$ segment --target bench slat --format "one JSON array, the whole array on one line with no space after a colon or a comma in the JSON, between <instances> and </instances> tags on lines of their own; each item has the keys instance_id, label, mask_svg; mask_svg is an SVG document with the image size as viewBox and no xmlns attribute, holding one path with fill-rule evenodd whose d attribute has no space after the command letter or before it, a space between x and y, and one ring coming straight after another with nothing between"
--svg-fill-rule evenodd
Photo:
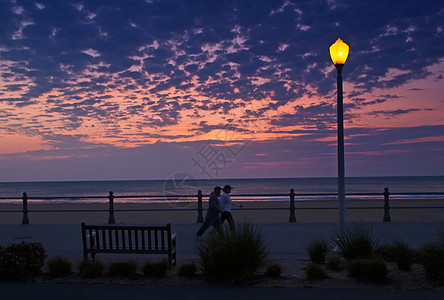
<instances>
[{"instance_id":1,"label":"bench slat","mask_svg":"<svg viewBox=\"0 0 444 300\"><path fill-rule=\"evenodd\" d=\"M132 229L128 230L128 249L131 250L133 249L132 240L132 230L130 230Z\"/></svg>"},{"instance_id":2,"label":"bench slat","mask_svg":"<svg viewBox=\"0 0 444 300\"><path fill-rule=\"evenodd\" d=\"M148 251L151 251L152 249L152 239L151 234L152 236L152 231L147 231L148 241Z\"/></svg>"},{"instance_id":3,"label":"bench slat","mask_svg":"<svg viewBox=\"0 0 444 300\"><path fill-rule=\"evenodd\" d=\"M115 234L115 238L116 242L115 245L116 243L116 249L114 250L119 250L120 248L119 241L119 237L118 230L114 230Z\"/></svg>"},{"instance_id":4,"label":"bench slat","mask_svg":"<svg viewBox=\"0 0 444 300\"><path fill-rule=\"evenodd\" d=\"M159 248L157 247L159 246L158 239L158 231L157 229L154 231L155 235L155 249L153 250L158 251Z\"/></svg>"},{"instance_id":5,"label":"bench slat","mask_svg":"<svg viewBox=\"0 0 444 300\"><path fill-rule=\"evenodd\" d=\"M109 229L108 234L109 246L111 247L108 247L112 250L113 241L112 236L112 231L110 230Z\"/></svg>"},{"instance_id":6,"label":"bench slat","mask_svg":"<svg viewBox=\"0 0 444 300\"><path fill-rule=\"evenodd\" d=\"M141 236L142 240L141 242L142 246L142 250L145 251L146 247L145 242L145 230L141 230Z\"/></svg>"},{"instance_id":7,"label":"bench slat","mask_svg":"<svg viewBox=\"0 0 444 300\"><path fill-rule=\"evenodd\" d=\"M135 248L138 249L139 249L139 232L136 228L134 231L135 241Z\"/></svg>"},{"instance_id":8,"label":"bench slat","mask_svg":"<svg viewBox=\"0 0 444 300\"><path fill-rule=\"evenodd\" d=\"M101 230L102 238L102 247L105 251L107 247L106 239L105 230L103 229Z\"/></svg>"}]
</instances>

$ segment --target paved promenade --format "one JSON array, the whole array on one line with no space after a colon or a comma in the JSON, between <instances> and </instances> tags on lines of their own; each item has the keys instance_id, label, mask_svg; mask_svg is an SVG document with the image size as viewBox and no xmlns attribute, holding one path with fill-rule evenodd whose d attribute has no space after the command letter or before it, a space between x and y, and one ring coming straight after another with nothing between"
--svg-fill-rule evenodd
<instances>
[{"instance_id":1,"label":"paved promenade","mask_svg":"<svg viewBox=\"0 0 444 300\"><path fill-rule=\"evenodd\" d=\"M85 299L98 300L109 300L118 299L139 300L155 299L188 300L208 299L215 300L240 299L267 300L271 299L276 300L302 299L307 300L372 300L376 299L381 300L423 300L428 299L433 300L444 299L444 292L427 290L394 290L372 289L344 289L336 288L332 289L296 288L257 288L253 287L193 286L154 286L132 285L109 285L87 284L80 285L70 284L40 284L0 283L0 290L7 300L26 300L33 299L56 300L81 300Z\"/></svg>"},{"instance_id":2,"label":"paved promenade","mask_svg":"<svg viewBox=\"0 0 444 300\"><path fill-rule=\"evenodd\" d=\"M232 298L249 299L289 299L293 298L312 299L444 299L444 291L416 290L354 289L261 288L247 287L227 287L207 286L203 287L185 286L96 285L11 283L0 283L0 289L3 295L8 295L8 299L28 299L40 295L35 299L193 299L228 299ZM308 258L306 248L312 240L322 238L331 239L337 229L337 223L265 223L256 225L261 227L267 241L271 248L271 259L279 261L285 261L285 270L292 274L302 274L298 260ZM75 262L82 260L82 248L80 224L31 224L29 225L0 225L0 245L5 245L22 241L37 241L42 242L48 253L48 257L59 256L64 256ZM419 247L428 242L435 241L438 237L438 231L444 231L444 222L388 222L367 223L372 226L374 235L381 238L381 242L390 242L394 239L404 240L411 247ZM179 263L197 258L194 237L200 225L196 223L172 224L173 231L178 234L177 247ZM99 259L103 261L108 258L98 254ZM117 260L115 254L111 260ZM123 257L126 261L129 257Z\"/></svg>"},{"instance_id":3,"label":"paved promenade","mask_svg":"<svg viewBox=\"0 0 444 300\"><path fill-rule=\"evenodd\" d=\"M64 256L69 258L78 259L82 258L81 224L53 224L49 225L39 224L19 225L0 225L0 245L5 245L22 241L37 241L42 242L47 251L49 256ZM337 229L337 223L287 223L271 223L257 224L262 230L271 248L271 258L277 260L308 259L306 248L313 240L321 238L328 240L332 238ZM419 247L426 243L438 239L438 231L444 231L444 222L376 222L367 224L371 225L375 237L381 238L381 242L390 242L394 239L404 240L411 248ZM173 232L177 233L178 238L177 242L178 260L185 259L197 259L194 237L201 224L189 223L187 224L172 224Z\"/></svg>"}]
</instances>

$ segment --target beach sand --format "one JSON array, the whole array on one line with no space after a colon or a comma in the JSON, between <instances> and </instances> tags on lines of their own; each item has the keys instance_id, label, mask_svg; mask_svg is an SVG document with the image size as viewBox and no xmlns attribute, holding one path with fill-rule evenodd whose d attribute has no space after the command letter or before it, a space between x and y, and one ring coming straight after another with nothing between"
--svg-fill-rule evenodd
<instances>
[{"instance_id":1,"label":"beach sand","mask_svg":"<svg viewBox=\"0 0 444 300\"><path fill-rule=\"evenodd\" d=\"M114 215L116 223L144 224L175 223L197 223L197 203L188 203L177 203L150 204L138 203L114 203L115 211ZM83 222L90 223L108 223L108 203L64 203L45 204L28 202L28 219L31 224L74 224ZM421 221L444 221L444 201L440 199L426 200L416 200L390 200L390 213L392 222ZM232 215L237 222L248 221L263 223L275 223L288 222L290 214L289 207L289 201L272 201L250 202L238 202L245 207L241 209L233 208ZM312 223L327 222L337 222L338 218L337 201L327 200L295 201L296 211L295 209L296 222ZM371 222L382 221L384 215L383 200L358 200L347 199L346 221L356 222L360 221ZM22 204L1 204L0 205L0 224L21 224L23 215L22 214ZM204 200L203 205L204 209L203 216L205 216L205 210L208 202ZM400 208L403 207L417 207L422 206L430 208ZM362 207L376 207L371 209ZM145 211L132 211L138 209ZM443 208L435 208L439 205Z\"/></svg>"}]
</instances>

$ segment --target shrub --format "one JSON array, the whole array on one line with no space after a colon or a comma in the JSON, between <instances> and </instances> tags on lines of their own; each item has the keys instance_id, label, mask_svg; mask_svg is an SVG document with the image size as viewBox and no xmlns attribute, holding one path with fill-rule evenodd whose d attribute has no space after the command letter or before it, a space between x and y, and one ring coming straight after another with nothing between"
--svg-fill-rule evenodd
<instances>
[{"instance_id":1,"label":"shrub","mask_svg":"<svg viewBox=\"0 0 444 300\"><path fill-rule=\"evenodd\" d=\"M444 230L440 230L439 232L438 230L438 244L444 247Z\"/></svg>"},{"instance_id":2,"label":"shrub","mask_svg":"<svg viewBox=\"0 0 444 300\"><path fill-rule=\"evenodd\" d=\"M421 250L420 258L426 272L428 279L436 282L441 285L444 285L444 246L437 244L426 244Z\"/></svg>"},{"instance_id":3,"label":"shrub","mask_svg":"<svg viewBox=\"0 0 444 300\"><path fill-rule=\"evenodd\" d=\"M188 263L190 264L184 264L180 267L179 272L178 271L179 276L188 277L194 277L196 274L197 270L197 266L193 263Z\"/></svg>"},{"instance_id":4,"label":"shrub","mask_svg":"<svg viewBox=\"0 0 444 300\"><path fill-rule=\"evenodd\" d=\"M349 226L345 226L337 231L334 241L336 244L340 254L348 261L359 258L371 258L373 255L379 243L379 239L376 239L373 235L372 228L363 224L355 223Z\"/></svg>"},{"instance_id":5,"label":"shrub","mask_svg":"<svg viewBox=\"0 0 444 300\"><path fill-rule=\"evenodd\" d=\"M398 241L396 240L395 239L394 244L395 262L400 270L409 271L410 271L412 263L413 263L413 254L406 243L402 241Z\"/></svg>"},{"instance_id":6,"label":"shrub","mask_svg":"<svg viewBox=\"0 0 444 300\"><path fill-rule=\"evenodd\" d=\"M385 244L380 246L375 250L375 256L376 256L384 260L392 262L393 261L395 261L395 247L392 245Z\"/></svg>"},{"instance_id":7,"label":"shrub","mask_svg":"<svg viewBox=\"0 0 444 300\"><path fill-rule=\"evenodd\" d=\"M422 250L421 248L417 249L414 248L410 249L410 250L412 254L413 263L421 263L421 256Z\"/></svg>"},{"instance_id":8,"label":"shrub","mask_svg":"<svg viewBox=\"0 0 444 300\"><path fill-rule=\"evenodd\" d=\"M351 261L347 263L347 267L350 277L356 278L360 281L365 282L384 283L387 279L387 274L388 272L387 267L384 261L380 259L356 259Z\"/></svg>"},{"instance_id":9,"label":"shrub","mask_svg":"<svg viewBox=\"0 0 444 300\"><path fill-rule=\"evenodd\" d=\"M126 277L131 279L135 279L137 277L136 268L137 270L137 265L134 261L130 261L128 262L115 262L110 264L109 270L109 274L113 276L120 277Z\"/></svg>"},{"instance_id":10,"label":"shrub","mask_svg":"<svg viewBox=\"0 0 444 300\"><path fill-rule=\"evenodd\" d=\"M72 270L72 263L67 259L63 257L58 256L53 258L48 261L48 265L49 275L52 277L63 277L68 276L71 274Z\"/></svg>"},{"instance_id":11,"label":"shrub","mask_svg":"<svg viewBox=\"0 0 444 300\"><path fill-rule=\"evenodd\" d=\"M196 244L204 277L209 280L222 281L228 283L243 282L251 278L255 272L265 265L269 252L268 248L265 244L264 237L261 231L252 224L248 223L236 225L234 230L225 229L218 232L216 231L209 235L208 239L201 243Z\"/></svg>"},{"instance_id":12,"label":"shrub","mask_svg":"<svg viewBox=\"0 0 444 300\"><path fill-rule=\"evenodd\" d=\"M30 243L24 242L17 244L12 244L6 247L0 247L0 279L15 281L18 280L22 280L28 277L35 276L41 274L44 263L47 256L46 251L42 244L38 242L32 242Z\"/></svg>"},{"instance_id":13,"label":"shrub","mask_svg":"<svg viewBox=\"0 0 444 300\"><path fill-rule=\"evenodd\" d=\"M333 270L339 270L340 268L340 257L338 254L334 253L329 253L326 257L326 265L328 269Z\"/></svg>"},{"instance_id":14,"label":"shrub","mask_svg":"<svg viewBox=\"0 0 444 300\"><path fill-rule=\"evenodd\" d=\"M152 263L148 261L145 264L143 268L143 272L146 276L151 277L162 278L166 277L169 266L168 260L166 259L162 259L162 260L156 263Z\"/></svg>"},{"instance_id":15,"label":"shrub","mask_svg":"<svg viewBox=\"0 0 444 300\"><path fill-rule=\"evenodd\" d=\"M277 264L275 264L267 267L267 271L266 271L265 275L270 278L278 278L281 276L282 270L282 266Z\"/></svg>"},{"instance_id":16,"label":"shrub","mask_svg":"<svg viewBox=\"0 0 444 300\"><path fill-rule=\"evenodd\" d=\"M306 267L305 272L305 279L308 280L319 280L328 278L327 274L325 272L320 265L313 263L311 263Z\"/></svg>"},{"instance_id":17,"label":"shrub","mask_svg":"<svg viewBox=\"0 0 444 300\"><path fill-rule=\"evenodd\" d=\"M325 262L325 258L328 251L328 247L326 242L323 240L319 240L317 241L313 241L309 246L307 249L309 253L311 261L317 264L322 264Z\"/></svg>"},{"instance_id":18,"label":"shrub","mask_svg":"<svg viewBox=\"0 0 444 300\"><path fill-rule=\"evenodd\" d=\"M80 261L78 268L79 268L79 272L81 276L86 278L90 278L98 276L102 274L104 268L102 263L99 261L93 261L85 260L81 262Z\"/></svg>"}]
</instances>

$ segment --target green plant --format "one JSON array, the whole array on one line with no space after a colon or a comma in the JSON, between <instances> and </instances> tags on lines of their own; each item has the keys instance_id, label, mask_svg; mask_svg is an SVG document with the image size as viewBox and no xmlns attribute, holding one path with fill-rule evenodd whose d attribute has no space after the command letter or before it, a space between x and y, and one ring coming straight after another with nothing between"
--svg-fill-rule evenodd
<instances>
[{"instance_id":1,"label":"green plant","mask_svg":"<svg viewBox=\"0 0 444 300\"><path fill-rule=\"evenodd\" d=\"M340 255L339 255L335 253L328 253L326 257L326 267L331 270L339 270L340 268Z\"/></svg>"},{"instance_id":2,"label":"green plant","mask_svg":"<svg viewBox=\"0 0 444 300\"><path fill-rule=\"evenodd\" d=\"M395 240L394 243L395 261L397 265L400 270L410 271L412 263L413 263L413 254L412 252L406 243L402 241Z\"/></svg>"},{"instance_id":3,"label":"green plant","mask_svg":"<svg viewBox=\"0 0 444 300\"><path fill-rule=\"evenodd\" d=\"M193 263L188 263L190 264L183 264L180 268L178 274L183 277L194 277L196 274L197 270L197 266Z\"/></svg>"},{"instance_id":4,"label":"green plant","mask_svg":"<svg viewBox=\"0 0 444 300\"><path fill-rule=\"evenodd\" d=\"M282 270L282 266L277 264L273 264L273 265L268 266L265 275L270 278L278 278L281 276Z\"/></svg>"},{"instance_id":5,"label":"green plant","mask_svg":"<svg viewBox=\"0 0 444 300\"><path fill-rule=\"evenodd\" d=\"M120 277L126 277L131 279L135 279L137 277L136 268L137 270L137 265L134 261L130 261L128 262L115 262L110 264L109 270L109 274L113 276Z\"/></svg>"},{"instance_id":6,"label":"green plant","mask_svg":"<svg viewBox=\"0 0 444 300\"><path fill-rule=\"evenodd\" d=\"M444 247L440 244L427 244L421 249L420 258L421 262L426 272L428 279L437 283L444 286Z\"/></svg>"},{"instance_id":7,"label":"green plant","mask_svg":"<svg viewBox=\"0 0 444 300\"><path fill-rule=\"evenodd\" d=\"M328 247L327 243L323 240L316 240L318 241L314 241L308 246L307 250L309 253L311 261L317 264L322 264L325 262L325 258L328 251Z\"/></svg>"},{"instance_id":8,"label":"green plant","mask_svg":"<svg viewBox=\"0 0 444 300\"><path fill-rule=\"evenodd\" d=\"M444 230L439 230L438 233L438 244L444 247Z\"/></svg>"},{"instance_id":9,"label":"green plant","mask_svg":"<svg viewBox=\"0 0 444 300\"><path fill-rule=\"evenodd\" d=\"M396 256L395 252L395 248L393 245L385 244L376 248L375 253L374 253L376 257L378 257L386 261L391 261L389 262L395 261L395 256Z\"/></svg>"},{"instance_id":10,"label":"green plant","mask_svg":"<svg viewBox=\"0 0 444 300\"><path fill-rule=\"evenodd\" d=\"M266 246L264 237L261 230L257 229L254 224L248 223L236 224L234 231L226 228L220 232L214 231L209 236L207 240L201 243L197 244L197 248L204 277L209 280L222 281L228 283L240 283L246 281L252 277L259 269L265 265L269 252L268 247Z\"/></svg>"},{"instance_id":11,"label":"green plant","mask_svg":"<svg viewBox=\"0 0 444 300\"><path fill-rule=\"evenodd\" d=\"M102 274L104 268L102 263L100 261L96 261L82 260L84 261L80 262L78 268L79 268L79 272L81 276L86 278L90 278L98 276Z\"/></svg>"},{"instance_id":12,"label":"green plant","mask_svg":"<svg viewBox=\"0 0 444 300\"><path fill-rule=\"evenodd\" d=\"M370 259L357 259L347 262L347 268L350 276L359 280L359 281L366 282L382 283L386 282L388 270L386 264L383 260L375 258Z\"/></svg>"},{"instance_id":13,"label":"green plant","mask_svg":"<svg viewBox=\"0 0 444 300\"><path fill-rule=\"evenodd\" d=\"M337 246L340 254L348 261L358 258L371 258L373 255L379 243L379 239L376 239L373 234L372 228L361 223L354 223L348 226L345 226L337 231L334 239L333 240Z\"/></svg>"},{"instance_id":14,"label":"green plant","mask_svg":"<svg viewBox=\"0 0 444 300\"><path fill-rule=\"evenodd\" d=\"M8 245L7 247L0 247L0 279L9 280L13 281L18 280L22 280L28 277L35 276L41 274L47 255L42 243L34 242L29 243L25 242L20 242L22 243Z\"/></svg>"},{"instance_id":15,"label":"green plant","mask_svg":"<svg viewBox=\"0 0 444 300\"><path fill-rule=\"evenodd\" d=\"M328 278L327 274L325 272L320 265L314 263L310 263L305 269L305 279L308 280L319 280Z\"/></svg>"},{"instance_id":16,"label":"green plant","mask_svg":"<svg viewBox=\"0 0 444 300\"><path fill-rule=\"evenodd\" d=\"M146 276L151 277L162 278L166 277L169 266L168 260L167 259L163 259L158 262L154 263L152 263L148 261L146 262L143 268L143 272Z\"/></svg>"},{"instance_id":17,"label":"green plant","mask_svg":"<svg viewBox=\"0 0 444 300\"><path fill-rule=\"evenodd\" d=\"M416 249L418 248L411 248L410 250L412 254L413 259L413 263L417 263L420 264L421 262L421 257L422 249L420 248Z\"/></svg>"},{"instance_id":18,"label":"green plant","mask_svg":"<svg viewBox=\"0 0 444 300\"><path fill-rule=\"evenodd\" d=\"M72 268L72 263L67 259L63 257L58 256L49 260L47 264L48 265L49 275L52 277L63 277L68 276L71 274Z\"/></svg>"}]
</instances>

